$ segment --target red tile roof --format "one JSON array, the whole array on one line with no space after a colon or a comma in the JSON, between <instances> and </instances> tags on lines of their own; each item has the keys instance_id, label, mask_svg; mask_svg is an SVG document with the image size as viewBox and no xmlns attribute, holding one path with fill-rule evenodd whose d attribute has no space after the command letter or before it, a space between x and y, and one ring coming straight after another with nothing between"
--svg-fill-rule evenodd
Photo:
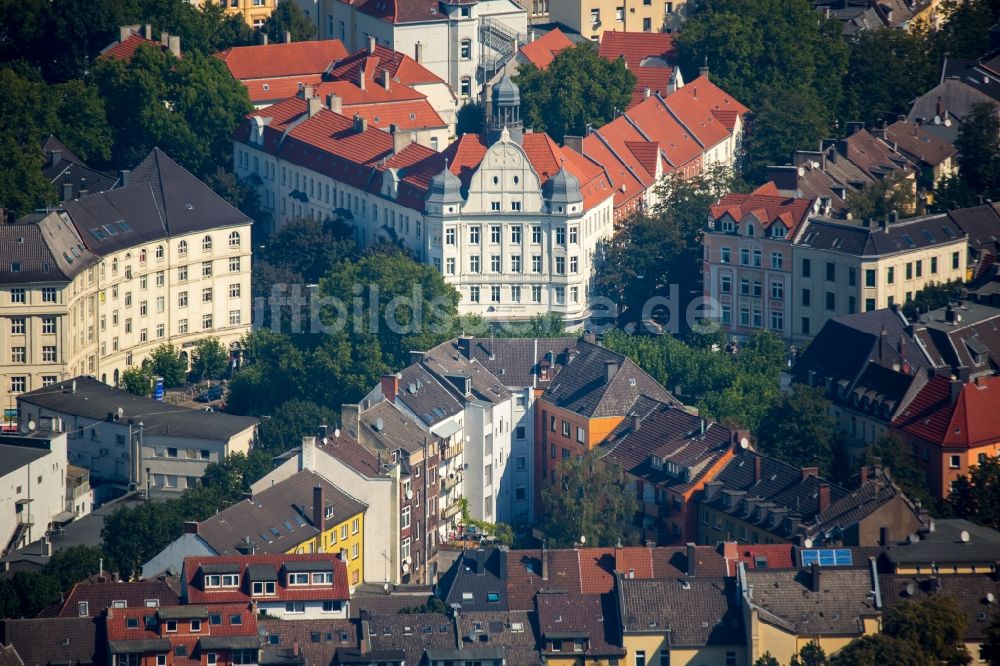
<instances>
[{"instance_id":1,"label":"red tile roof","mask_svg":"<svg viewBox=\"0 0 1000 666\"><path fill-rule=\"evenodd\" d=\"M794 567L793 544L747 544L727 543L722 545L725 553L728 575L736 576L736 562L743 562L748 569L762 568L773 569Z\"/></svg>"},{"instance_id":2,"label":"red tile roof","mask_svg":"<svg viewBox=\"0 0 1000 666\"><path fill-rule=\"evenodd\" d=\"M390 84L389 89L371 79L367 79L364 90L356 82L344 80L325 82L315 88L316 95L325 101L328 94L335 94L342 99L342 105L365 104L372 104L418 100L426 100L426 96L406 86Z\"/></svg>"},{"instance_id":3,"label":"red tile roof","mask_svg":"<svg viewBox=\"0 0 1000 666\"><path fill-rule=\"evenodd\" d=\"M161 42L154 40L148 39L140 35L133 33L123 41L112 43L101 52L98 58L108 58L129 61L136 51L141 45L146 44L159 48L164 51L168 49Z\"/></svg>"},{"instance_id":4,"label":"red tile roof","mask_svg":"<svg viewBox=\"0 0 1000 666\"><path fill-rule=\"evenodd\" d=\"M894 421L894 425L909 434L931 443L944 447L967 448L1000 441L1000 376L979 377L975 382L965 383L955 401L951 399L951 380L943 376L935 376L921 390L906 409Z\"/></svg>"},{"instance_id":5,"label":"red tile roof","mask_svg":"<svg viewBox=\"0 0 1000 666\"><path fill-rule=\"evenodd\" d=\"M650 95L659 94L666 97L669 93L669 84L674 72L672 67L640 67L631 71L636 77L636 83L634 88L630 106L640 103L645 97L648 88Z\"/></svg>"},{"instance_id":6,"label":"red tile roof","mask_svg":"<svg viewBox=\"0 0 1000 666\"><path fill-rule=\"evenodd\" d=\"M253 104L261 104L286 99L295 95L305 86L311 85L316 86L323 82L322 74L309 74L285 78L269 79L247 80L242 81L248 92L248 96Z\"/></svg>"},{"instance_id":7,"label":"red tile roof","mask_svg":"<svg viewBox=\"0 0 1000 666\"><path fill-rule=\"evenodd\" d=\"M715 114L720 111L734 111L738 114L748 113L748 109L738 102L732 99L716 86L705 76L700 76L665 98L666 104L680 123L694 135L706 150L729 138L732 132Z\"/></svg>"},{"instance_id":8,"label":"red tile roof","mask_svg":"<svg viewBox=\"0 0 1000 666\"><path fill-rule=\"evenodd\" d=\"M358 80L360 66L364 64L374 80L382 80L383 72L387 70L394 81L409 86L430 83L445 83L442 79L407 55L377 44L371 53L366 49L357 51L338 60L328 73L329 78L344 80Z\"/></svg>"},{"instance_id":9,"label":"red tile roof","mask_svg":"<svg viewBox=\"0 0 1000 666\"><path fill-rule=\"evenodd\" d=\"M345 105L343 109L345 113L352 115L356 114L367 120L371 126L386 130L393 124L404 130L432 128L444 128L448 126L434 110L426 99L382 104L369 104Z\"/></svg>"},{"instance_id":10,"label":"red tile roof","mask_svg":"<svg viewBox=\"0 0 1000 666\"><path fill-rule=\"evenodd\" d=\"M520 54L529 62L539 69L546 69L558 53L566 48L573 46L573 42L557 27L535 40L521 47Z\"/></svg>"},{"instance_id":11,"label":"red tile roof","mask_svg":"<svg viewBox=\"0 0 1000 666\"><path fill-rule=\"evenodd\" d=\"M252 600L248 567L266 567L273 571L277 578L276 595L263 598L268 601L346 600L350 597L346 563L334 554L304 554L300 555L277 554L273 555L244 555L189 557L185 558L182 573L187 595L185 602L194 605L237 603L248 603ZM284 567L296 563L320 563L333 571L333 580L331 584L296 587L287 587L281 573ZM199 573L203 566L221 565L234 564L240 573L240 586L236 588L204 589Z\"/></svg>"},{"instance_id":12,"label":"red tile roof","mask_svg":"<svg viewBox=\"0 0 1000 666\"><path fill-rule=\"evenodd\" d=\"M210 612L214 614L221 614L221 624L212 624L207 620L202 622L202 630L194 634L182 631L167 633L160 623L146 623L145 618L156 615L159 609L147 608L109 608L105 619L106 633L108 641L136 641L165 638L170 640L172 646L183 645L188 646L188 659L195 653L193 648L200 638L211 636L257 636L257 616L248 604L230 604L211 607ZM138 626L130 629L127 623L129 619L138 620ZM237 625L230 621L232 616L240 616L240 621ZM192 663L199 663L198 659L193 659Z\"/></svg>"},{"instance_id":13,"label":"red tile roof","mask_svg":"<svg viewBox=\"0 0 1000 666\"><path fill-rule=\"evenodd\" d=\"M654 32L627 32L605 31L602 36L598 55L608 60L614 60L620 57L624 58L630 70L636 73L646 58L659 58L671 65L676 61L676 49L674 45L674 35L666 33Z\"/></svg>"},{"instance_id":14,"label":"red tile roof","mask_svg":"<svg viewBox=\"0 0 1000 666\"><path fill-rule=\"evenodd\" d=\"M604 169L596 163L574 151L562 148L550 137L544 133L530 133L523 136L522 146L533 168L539 177L540 184L544 184L564 166L578 179L584 199L584 208L589 209L612 195Z\"/></svg>"},{"instance_id":15,"label":"red tile roof","mask_svg":"<svg viewBox=\"0 0 1000 666\"><path fill-rule=\"evenodd\" d=\"M646 139L656 141L659 145L668 165L674 169L679 169L685 165L700 159L703 153L703 147L685 126L680 123L676 116L672 113L664 99L653 96L644 100L627 111L625 115L642 133Z\"/></svg>"},{"instance_id":16,"label":"red tile roof","mask_svg":"<svg viewBox=\"0 0 1000 666\"><path fill-rule=\"evenodd\" d=\"M655 161L659 153L659 147L657 143L647 140L623 115L583 139L583 153L604 167L614 191L616 209L633 205L637 199L641 198L646 188L652 186L655 180Z\"/></svg>"},{"instance_id":17,"label":"red tile roof","mask_svg":"<svg viewBox=\"0 0 1000 666\"><path fill-rule=\"evenodd\" d=\"M310 75L321 75L331 64L348 56L347 50L340 40L333 39L235 47L213 54L225 63L234 78L244 81L255 79L269 79Z\"/></svg>"},{"instance_id":18,"label":"red tile roof","mask_svg":"<svg viewBox=\"0 0 1000 666\"><path fill-rule=\"evenodd\" d=\"M80 603L87 603L88 617L99 617L105 609L111 607L114 602L125 602L126 607L145 607L146 601L155 599L158 606L174 606L180 603L177 595L164 580L123 581L116 576L106 575L102 578L95 575L83 581L75 583L58 613L59 617L80 617Z\"/></svg>"},{"instance_id":19,"label":"red tile roof","mask_svg":"<svg viewBox=\"0 0 1000 666\"><path fill-rule=\"evenodd\" d=\"M773 183L767 183L750 194L736 193L725 194L717 205L710 208L713 219L718 220L727 214L734 219L738 226L747 215L752 215L766 230L776 221L781 221L788 229L789 236L807 219L812 207L813 200L802 198L792 198L779 195Z\"/></svg>"}]
</instances>

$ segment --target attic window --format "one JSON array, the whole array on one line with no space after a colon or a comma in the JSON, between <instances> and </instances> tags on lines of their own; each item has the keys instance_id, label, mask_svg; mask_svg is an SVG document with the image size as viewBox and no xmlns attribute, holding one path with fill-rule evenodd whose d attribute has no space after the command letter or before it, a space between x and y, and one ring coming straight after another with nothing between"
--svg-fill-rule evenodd
<instances>
[{"instance_id":1,"label":"attic window","mask_svg":"<svg viewBox=\"0 0 1000 666\"><path fill-rule=\"evenodd\" d=\"M265 83L262 86L263 91L267 92L270 88L269 89L269 84Z\"/></svg>"},{"instance_id":2,"label":"attic window","mask_svg":"<svg viewBox=\"0 0 1000 666\"><path fill-rule=\"evenodd\" d=\"M500 599L500 596L498 592L488 592L487 597L487 601L490 603L499 603Z\"/></svg>"},{"instance_id":3,"label":"attic window","mask_svg":"<svg viewBox=\"0 0 1000 666\"><path fill-rule=\"evenodd\" d=\"M139 622L138 618L127 618L126 623L126 629L139 629Z\"/></svg>"},{"instance_id":4,"label":"attic window","mask_svg":"<svg viewBox=\"0 0 1000 666\"><path fill-rule=\"evenodd\" d=\"M411 112L407 115L409 115L409 118L411 121L416 119L416 114L412 112Z\"/></svg>"},{"instance_id":5,"label":"attic window","mask_svg":"<svg viewBox=\"0 0 1000 666\"><path fill-rule=\"evenodd\" d=\"M462 600L465 601L473 601L474 597L473 593L469 592L463 592L462 595Z\"/></svg>"},{"instance_id":6,"label":"attic window","mask_svg":"<svg viewBox=\"0 0 1000 666\"><path fill-rule=\"evenodd\" d=\"M19 273L21 269L21 265L20 262L11 262L10 267L10 271L13 273Z\"/></svg>"}]
</instances>

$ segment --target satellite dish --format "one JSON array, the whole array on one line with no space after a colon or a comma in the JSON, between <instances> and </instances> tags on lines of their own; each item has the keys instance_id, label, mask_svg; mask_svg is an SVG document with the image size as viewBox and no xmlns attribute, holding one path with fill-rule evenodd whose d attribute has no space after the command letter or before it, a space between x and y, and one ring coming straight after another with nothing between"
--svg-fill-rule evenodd
<instances>
[{"instance_id":1,"label":"satellite dish","mask_svg":"<svg viewBox=\"0 0 1000 666\"><path fill-rule=\"evenodd\" d=\"M123 418L124 414L124 411L122 407L117 408L117 416L119 420Z\"/></svg>"},{"instance_id":2,"label":"satellite dish","mask_svg":"<svg viewBox=\"0 0 1000 666\"><path fill-rule=\"evenodd\" d=\"M804 548L808 549L813 547L813 540L810 538L806 538L803 543Z\"/></svg>"},{"instance_id":3,"label":"satellite dish","mask_svg":"<svg viewBox=\"0 0 1000 666\"><path fill-rule=\"evenodd\" d=\"M36 430L36 422L33 420L29 420L27 423L27 427L29 432L32 432Z\"/></svg>"},{"instance_id":4,"label":"satellite dish","mask_svg":"<svg viewBox=\"0 0 1000 666\"><path fill-rule=\"evenodd\" d=\"M402 566L402 571L405 575L409 573L410 565L404 562Z\"/></svg>"},{"instance_id":5,"label":"satellite dish","mask_svg":"<svg viewBox=\"0 0 1000 666\"><path fill-rule=\"evenodd\" d=\"M970 540L970 534L968 531L964 530L960 533L960 539L962 543L968 543Z\"/></svg>"},{"instance_id":6,"label":"satellite dish","mask_svg":"<svg viewBox=\"0 0 1000 666\"><path fill-rule=\"evenodd\" d=\"M383 590L388 593L390 588L389 582L387 581L386 581L383 586Z\"/></svg>"},{"instance_id":7,"label":"satellite dish","mask_svg":"<svg viewBox=\"0 0 1000 666\"><path fill-rule=\"evenodd\" d=\"M907 584L905 589L906 595L912 597L916 592L916 585L911 582Z\"/></svg>"},{"instance_id":8,"label":"satellite dish","mask_svg":"<svg viewBox=\"0 0 1000 666\"><path fill-rule=\"evenodd\" d=\"M748 438L744 437L742 437L739 443L741 448L745 450L749 448L749 442Z\"/></svg>"},{"instance_id":9,"label":"satellite dish","mask_svg":"<svg viewBox=\"0 0 1000 666\"><path fill-rule=\"evenodd\" d=\"M585 535L581 535L580 538L580 543L585 545L587 540Z\"/></svg>"},{"instance_id":10,"label":"satellite dish","mask_svg":"<svg viewBox=\"0 0 1000 666\"><path fill-rule=\"evenodd\" d=\"M340 430L338 427L336 430L335 428L334 434L335 438L339 438L340 436Z\"/></svg>"},{"instance_id":11,"label":"satellite dish","mask_svg":"<svg viewBox=\"0 0 1000 666\"><path fill-rule=\"evenodd\" d=\"M986 595L985 600L987 604L991 604L994 603L995 599L996 599L994 593L990 592L989 591Z\"/></svg>"}]
</instances>

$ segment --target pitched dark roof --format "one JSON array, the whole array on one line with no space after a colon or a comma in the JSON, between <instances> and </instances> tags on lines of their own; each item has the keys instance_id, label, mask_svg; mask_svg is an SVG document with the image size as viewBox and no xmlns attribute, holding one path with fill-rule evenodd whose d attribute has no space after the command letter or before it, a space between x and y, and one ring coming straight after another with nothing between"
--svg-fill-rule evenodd
<instances>
[{"instance_id":1,"label":"pitched dark roof","mask_svg":"<svg viewBox=\"0 0 1000 666\"><path fill-rule=\"evenodd\" d=\"M317 441L316 447L345 464L359 474L367 478L376 478L386 476L385 470L380 468L377 456L359 442L349 432L341 431L340 436L328 437L326 441Z\"/></svg>"},{"instance_id":2,"label":"pitched dark roof","mask_svg":"<svg viewBox=\"0 0 1000 666\"><path fill-rule=\"evenodd\" d=\"M997 615L997 601L1000 597L1000 583L993 574L951 574L937 577L922 576L890 575L880 576L880 584L883 602L887 610L904 600L921 601L935 595L946 595L952 597L960 610L966 616L964 639L966 643L980 643L985 641L991 623ZM992 601L987 599L987 595L992 595Z\"/></svg>"},{"instance_id":3,"label":"pitched dark roof","mask_svg":"<svg viewBox=\"0 0 1000 666\"><path fill-rule=\"evenodd\" d=\"M370 408L359 413L359 426L364 432L367 437L375 440L384 448L389 451L403 450L409 452L417 451L424 446L425 442L430 440L430 435L414 419L411 415L401 410L394 403L384 400L377 403Z\"/></svg>"},{"instance_id":4,"label":"pitched dark roof","mask_svg":"<svg viewBox=\"0 0 1000 666\"><path fill-rule=\"evenodd\" d=\"M50 450L46 442L29 438L13 436L0 438L0 478L29 464L49 454Z\"/></svg>"},{"instance_id":5,"label":"pitched dark roof","mask_svg":"<svg viewBox=\"0 0 1000 666\"><path fill-rule=\"evenodd\" d=\"M31 282L42 283L51 283L68 281L97 262L97 257L84 246L80 237L63 212L51 212L47 214L34 215L22 219L19 223L0 226L0 283L15 284Z\"/></svg>"},{"instance_id":6,"label":"pitched dark roof","mask_svg":"<svg viewBox=\"0 0 1000 666\"><path fill-rule=\"evenodd\" d=\"M427 426L432 426L463 411L463 405L452 393L438 382L427 369L418 364L410 364L399 373L399 388L395 398L414 414Z\"/></svg>"},{"instance_id":7,"label":"pitched dark roof","mask_svg":"<svg viewBox=\"0 0 1000 666\"><path fill-rule=\"evenodd\" d=\"M982 251L995 255L1000 245L1000 204L995 203L949 211L948 216L967 234L970 247Z\"/></svg>"},{"instance_id":8,"label":"pitched dark roof","mask_svg":"<svg viewBox=\"0 0 1000 666\"><path fill-rule=\"evenodd\" d=\"M426 352L423 356L421 363L424 367L434 373L440 383L448 389L463 402L477 401L496 404L511 399L511 394L502 381L475 360L467 359L459 350L458 345L448 341ZM464 385L467 381L470 391L464 394Z\"/></svg>"},{"instance_id":9,"label":"pitched dark roof","mask_svg":"<svg viewBox=\"0 0 1000 666\"><path fill-rule=\"evenodd\" d=\"M425 648L456 649L458 642L453 619L447 615L435 613L421 613L374 616L362 615L362 621L367 623L369 633L366 637L372 650L404 650L406 657L406 662L412 664L420 664Z\"/></svg>"},{"instance_id":10,"label":"pitched dark roof","mask_svg":"<svg viewBox=\"0 0 1000 666\"><path fill-rule=\"evenodd\" d=\"M91 251L100 256L141 243L198 231L250 224L251 220L216 194L206 185L171 159L161 149L155 148L133 169L126 187L91 195L66 203L65 208L84 243Z\"/></svg>"},{"instance_id":11,"label":"pitched dark roof","mask_svg":"<svg viewBox=\"0 0 1000 666\"><path fill-rule=\"evenodd\" d=\"M700 577L645 580L623 578L619 580L621 610L624 633L668 632L670 647L700 647L712 645L738 645L743 643L743 625L740 606L737 600L734 578L708 578Z\"/></svg>"},{"instance_id":12,"label":"pitched dark roof","mask_svg":"<svg viewBox=\"0 0 1000 666\"><path fill-rule=\"evenodd\" d=\"M757 569L747 570L745 576L751 603L761 611L760 620L794 632L813 635L855 636L863 633L862 618L878 616L879 611L876 607L873 592L875 584L871 570L847 568L842 569L818 567L820 579L818 590L813 592L813 571L793 569L789 570Z\"/></svg>"},{"instance_id":13,"label":"pitched dark roof","mask_svg":"<svg viewBox=\"0 0 1000 666\"><path fill-rule=\"evenodd\" d=\"M199 523L199 536L220 555L238 554L236 548L247 536L260 554L281 553L316 535L319 531L312 523L313 487L322 486L326 505L333 508L333 521L340 522L365 511L366 505L345 493L311 470L303 470L285 480L255 494L252 499L242 501Z\"/></svg>"},{"instance_id":14,"label":"pitched dark roof","mask_svg":"<svg viewBox=\"0 0 1000 666\"><path fill-rule=\"evenodd\" d=\"M663 387L628 358L582 339L576 346L576 355L572 354L556 379L543 395L543 399L557 406L589 418L599 418L611 416L624 416L640 396L646 396L664 403L680 406L679 402Z\"/></svg>"},{"instance_id":15,"label":"pitched dark roof","mask_svg":"<svg viewBox=\"0 0 1000 666\"><path fill-rule=\"evenodd\" d=\"M0 622L0 644L14 645L25 666L69 665L92 665L98 666L105 663L105 651L98 637L98 621L94 618L79 618L68 618L8 619Z\"/></svg>"},{"instance_id":16,"label":"pitched dark roof","mask_svg":"<svg viewBox=\"0 0 1000 666\"><path fill-rule=\"evenodd\" d=\"M473 650L501 648L505 651L506 663L512 666L531 666L543 663L537 648L537 622L534 611L514 611L504 612L495 610L490 612L462 612L458 618L458 632L464 647Z\"/></svg>"},{"instance_id":17,"label":"pitched dark roof","mask_svg":"<svg viewBox=\"0 0 1000 666\"><path fill-rule=\"evenodd\" d=\"M507 563L507 551L495 548L464 550L441 579L439 587L446 603L450 606L459 605L462 612L479 611L508 611L506 587Z\"/></svg>"},{"instance_id":18,"label":"pitched dark roof","mask_svg":"<svg viewBox=\"0 0 1000 666\"><path fill-rule=\"evenodd\" d=\"M471 352L473 357L508 387L541 387L548 386L567 357L567 350L576 346L577 339L569 336L558 338L474 338L471 342ZM549 379L542 379L540 372L542 362L546 360L551 355Z\"/></svg>"},{"instance_id":19,"label":"pitched dark roof","mask_svg":"<svg viewBox=\"0 0 1000 666\"><path fill-rule=\"evenodd\" d=\"M54 136L50 134L41 146L45 161L42 168L43 175L54 187L56 194L60 201L65 201L64 188L67 183L71 186L68 199L80 196L82 189L91 192L98 192L112 189L119 184L118 178L89 167Z\"/></svg>"},{"instance_id":20,"label":"pitched dark roof","mask_svg":"<svg viewBox=\"0 0 1000 666\"><path fill-rule=\"evenodd\" d=\"M586 640L589 644L584 654L588 656L624 656L625 650L620 646L621 640L613 600L610 596L569 594L571 593L542 593L535 597L540 636L545 640Z\"/></svg>"},{"instance_id":21,"label":"pitched dark roof","mask_svg":"<svg viewBox=\"0 0 1000 666\"><path fill-rule=\"evenodd\" d=\"M83 581L74 584L58 614L59 617L79 617L81 612L80 604L85 602L87 606L87 617L95 618L101 616L104 609L112 606L113 602L125 602L125 607L146 607L153 599L158 607L176 606L180 603L178 595L164 579L157 579L126 582L117 577L107 575L102 578L97 574Z\"/></svg>"},{"instance_id":22,"label":"pitched dark roof","mask_svg":"<svg viewBox=\"0 0 1000 666\"><path fill-rule=\"evenodd\" d=\"M92 377L81 376L71 380L20 395L18 399L28 404L94 421L104 420L110 414L116 414L120 407L124 413L123 418L141 420L146 434L150 434L182 438L210 440L226 440L256 426L258 419L215 412L209 412L168 404L132 394L107 385Z\"/></svg>"},{"instance_id":23,"label":"pitched dark roof","mask_svg":"<svg viewBox=\"0 0 1000 666\"><path fill-rule=\"evenodd\" d=\"M961 228L945 214L938 214L904 220L889 224L884 228L877 225L865 226L862 220L835 220L812 216L796 241L797 245L852 255L868 257L880 257L953 243L965 236Z\"/></svg>"},{"instance_id":24,"label":"pitched dark roof","mask_svg":"<svg viewBox=\"0 0 1000 666\"><path fill-rule=\"evenodd\" d=\"M358 647L359 629L356 621L348 620L308 620L260 619L257 625L266 631L268 649L286 652L297 646L307 666L327 666L332 663L334 654L339 649L354 649Z\"/></svg>"},{"instance_id":25,"label":"pitched dark roof","mask_svg":"<svg viewBox=\"0 0 1000 666\"><path fill-rule=\"evenodd\" d=\"M968 368L972 374L993 373L1000 365L1000 309L984 304L969 302L962 302L921 315L920 320L914 323L914 336L920 341L935 367Z\"/></svg>"}]
</instances>

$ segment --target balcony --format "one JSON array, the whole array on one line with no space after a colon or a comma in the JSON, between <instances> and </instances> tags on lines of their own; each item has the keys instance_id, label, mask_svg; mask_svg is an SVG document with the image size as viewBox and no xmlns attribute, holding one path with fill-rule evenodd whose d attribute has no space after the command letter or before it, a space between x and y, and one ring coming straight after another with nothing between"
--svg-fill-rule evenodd
<instances>
[{"instance_id":1,"label":"balcony","mask_svg":"<svg viewBox=\"0 0 1000 666\"><path fill-rule=\"evenodd\" d=\"M16 514L17 516L17 521L19 525L32 526L34 525L34 514L27 512L20 512Z\"/></svg>"},{"instance_id":2,"label":"balcony","mask_svg":"<svg viewBox=\"0 0 1000 666\"><path fill-rule=\"evenodd\" d=\"M441 519L445 521L449 520L454 517L461 513L461 504L457 501L451 505L441 510Z\"/></svg>"},{"instance_id":3,"label":"balcony","mask_svg":"<svg viewBox=\"0 0 1000 666\"><path fill-rule=\"evenodd\" d=\"M441 492L446 493L458 486L462 479L462 475L459 473L452 473L446 478L441 478L440 484Z\"/></svg>"},{"instance_id":4,"label":"balcony","mask_svg":"<svg viewBox=\"0 0 1000 666\"><path fill-rule=\"evenodd\" d=\"M448 460L456 457L463 452L463 445L461 441L449 447L443 447L441 450L441 456L443 460Z\"/></svg>"}]
</instances>

